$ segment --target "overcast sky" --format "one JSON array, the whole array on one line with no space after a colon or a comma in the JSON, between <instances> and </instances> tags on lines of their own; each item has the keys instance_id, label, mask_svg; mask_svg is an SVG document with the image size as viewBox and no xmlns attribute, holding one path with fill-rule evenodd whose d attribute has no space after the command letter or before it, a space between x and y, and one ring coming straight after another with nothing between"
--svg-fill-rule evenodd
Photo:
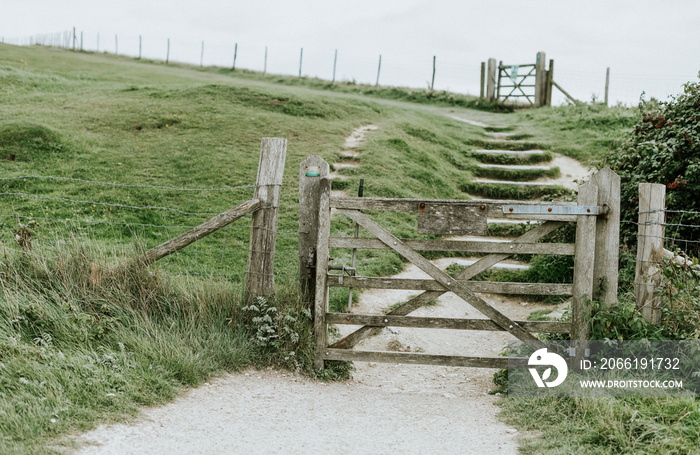
<instances>
[{"instance_id":1,"label":"overcast sky","mask_svg":"<svg viewBox=\"0 0 700 455\"><path fill-rule=\"evenodd\" d=\"M574 0L503 0L499 1L447 0L371 0L335 1L307 0L295 1L137 0L108 1L92 0L0 0L0 35L7 39L67 30L74 26L83 34L85 48L96 49L98 32L101 51L114 52L116 34L120 53L137 55L139 34L143 36L143 56L165 59L167 38L171 38L171 59L196 63L200 62L201 42L205 43L204 64L231 65L234 42L239 46L237 66L263 70L265 46L268 50L268 73L297 74L301 50L303 46L303 74L331 79L334 50L338 50L337 79L375 82L379 54L383 55L380 84L425 87L431 76L433 54L437 57L435 88L479 94L479 63L493 57L508 64L534 63L536 52L544 50L555 63L554 79L573 95L588 101L592 95L603 96L606 67L611 67L610 101L636 102L642 90L657 97L680 92L683 81L696 80L700 64L700 2L696 0Z\"/></svg>"}]
</instances>

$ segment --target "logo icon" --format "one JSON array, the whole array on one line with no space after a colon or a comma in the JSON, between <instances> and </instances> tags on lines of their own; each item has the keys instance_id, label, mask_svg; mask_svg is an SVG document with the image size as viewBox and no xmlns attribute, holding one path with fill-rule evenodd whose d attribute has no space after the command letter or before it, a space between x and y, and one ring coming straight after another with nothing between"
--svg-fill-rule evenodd
<instances>
[{"instance_id":1,"label":"logo icon","mask_svg":"<svg viewBox=\"0 0 700 455\"><path fill-rule=\"evenodd\" d=\"M563 383L568 373L568 367L564 358L555 353L549 353L545 347L534 352L530 357L528 361L528 365L533 366L551 366L543 372L541 378L536 368L528 368L531 374L538 387L542 388L547 387L555 387ZM550 378L552 371L553 366L557 371L556 379L545 383L545 381Z\"/></svg>"}]
</instances>

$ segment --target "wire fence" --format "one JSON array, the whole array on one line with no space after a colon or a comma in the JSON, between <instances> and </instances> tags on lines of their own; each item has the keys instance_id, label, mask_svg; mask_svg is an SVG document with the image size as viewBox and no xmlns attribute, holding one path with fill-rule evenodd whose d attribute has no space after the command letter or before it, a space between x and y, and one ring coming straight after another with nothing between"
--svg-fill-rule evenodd
<instances>
[{"instance_id":1,"label":"wire fence","mask_svg":"<svg viewBox=\"0 0 700 455\"><path fill-rule=\"evenodd\" d=\"M632 229L637 238L637 256L635 261L636 269L634 283L638 300L638 309L659 311L659 299L650 297L663 295L672 300L673 294L679 292L677 279L682 275L679 270L684 272L686 278L700 279L700 267L697 263L697 258L700 254L700 212L688 210L673 210L665 208L657 208L649 210L639 210L637 221L625 220L621 221L622 229ZM638 289L648 289L648 291L642 291ZM649 297L641 297L646 293Z\"/></svg>"},{"instance_id":2,"label":"wire fence","mask_svg":"<svg viewBox=\"0 0 700 455\"><path fill-rule=\"evenodd\" d=\"M244 185L220 188L187 188L161 185L133 184L46 175L24 175L0 178L0 239L6 254L11 251L17 252L28 249L50 255L68 247L92 251L99 259L115 265L121 263L196 227L241 202L252 199L256 188L269 185ZM204 237L194 243L159 260L155 265L164 273L177 276L196 276L213 278L243 284L247 273L260 273L248 270L250 228L270 229L262 226L251 226L250 218L244 218ZM275 256L275 276L286 281L295 278L298 267L298 232L276 230L278 247ZM218 194L218 198L208 196Z\"/></svg>"},{"instance_id":3,"label":"wire fence","mask_svg":"<svg viewBox=\"0 0 700 455\"><path fill-rule=\"evenodd\" d=\"M276 43L272 46L256 43L233 43L227 44L185 41L177 39L125 35L89 34L74 30L16 38L1 38L7 43L25 46L38 45L122 55L159 61L175 62L251 70L269 74L315 77L330 81L341 81L420 88L427 88L435 84L435 89L477 95L480 91L480 61L471 61L452 51L445 56L419 55L411 51L395 51L390 54L370 54L353 49L305 48L287 43ZM643 93L647 99L651 97L663 100L682 91L683 84L696 78L696 73L684 75L625 73L612 68L609 88L611 104L621 103L635 107ZM602 101L604 96L607 69L602 65L598 71L557 67L553 78L575 98L582 101ZM566 97L556 89L553 94L553 105L566 103Z\"/></svg>"}]
</instances>

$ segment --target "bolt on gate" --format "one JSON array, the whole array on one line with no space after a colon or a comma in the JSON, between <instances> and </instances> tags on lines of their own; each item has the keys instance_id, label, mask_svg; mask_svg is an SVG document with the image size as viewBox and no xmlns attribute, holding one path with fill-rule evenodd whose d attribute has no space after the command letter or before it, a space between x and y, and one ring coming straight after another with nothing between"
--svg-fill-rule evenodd
<instances>
[{"instance_id":1,"label":"bolt on gate","mask_svg":"<svg viewBox=\"0 0 700 455\"><path fill-rule=\"evenodd\" d=\"M579 186L578 202L535 202L479 200L436 200L332 196L327 163L313 155L301 164L300 213L302 284L313 301L314 329L316 339L314 368L323 368L325 360L363 361L474 367L506 368L508 359L504 357L479 357L379 351L362 351L350 349L377 328L392 327L496 331L507 331L534 349L545 347L535 333L570 333L572 340L584 341L589 338L590 329L586 300L600 297L610 304L616 301L618 272L620 179L607 167L592 176L590 182ZM574 255L574 284L538 283L513 283L474 281L470 279L514 254ZM418 213L418 234L461 235L487 235L487 221L494 218L539 220L543 223L510 242L504 243L433 239L399 239L373 220L364 211L384 211ZM355 271L342 267L339 274L329 266L329 248L366 249L391 249L425 272L433 279L404 279L356 276ZM512 320L479 297L477 293L530 295L572 295L571 322L536 322ZM329 287L369 288L421 290L421 294L384 315L328 312ZM446 292L452 292L489 319L470 319L411 317L410 313ZM453 251L487 254L453 277L431 263L417 251ZM355 222L374 237L331 237L331 209ZM543 238L568 222L576 222L576 240L574 244L538 243ZM347 324L363 326L332 345L328 344L328 324ZM315 247L308 246L315 235Z\"/></svg>"}]
</instances>

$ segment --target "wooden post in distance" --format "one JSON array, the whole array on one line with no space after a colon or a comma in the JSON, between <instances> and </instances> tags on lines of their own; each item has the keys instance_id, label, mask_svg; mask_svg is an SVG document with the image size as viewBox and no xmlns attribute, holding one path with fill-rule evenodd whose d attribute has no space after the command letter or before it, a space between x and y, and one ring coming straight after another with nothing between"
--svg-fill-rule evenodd
<instances>
[{"instance_id":1,"label":"wooden post in distance","mask_svg":"<svg viewBox=\"0 0 700 455\"><path fill-rule=\"evenodd\" d=\"M545 52L538 52L537 54L535 66L536 70L535 79L535 106L541 106L545 105L546 97L546 85L545 62L546 56Z\"/></svg>"}]
</instances>

